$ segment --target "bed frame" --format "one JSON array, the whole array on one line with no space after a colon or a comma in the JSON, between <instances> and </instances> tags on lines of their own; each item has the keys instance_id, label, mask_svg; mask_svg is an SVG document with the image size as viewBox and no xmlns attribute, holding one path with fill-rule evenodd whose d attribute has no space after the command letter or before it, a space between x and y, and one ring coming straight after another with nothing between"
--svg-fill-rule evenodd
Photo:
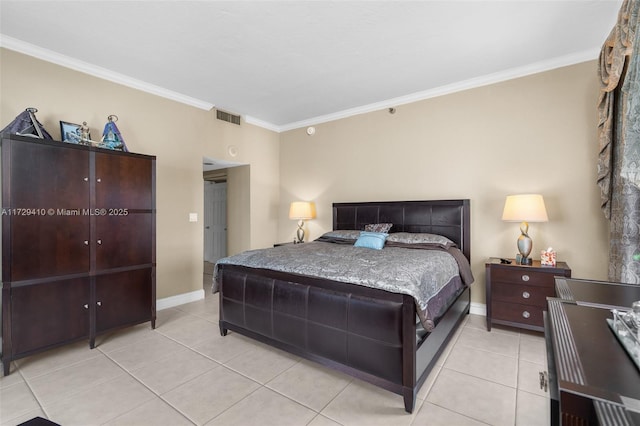
<instances>
[{"instance_id":1,"label":"bed frame","mask_svg":"<svg viewBox=\"0 0 640 426\"><path fill-rule=\"evenodd\" d=\"M403 396L406 411L411 413L415 406L416 395L440 355L469 310L470 304L470 289L466 289L439 320L424 342L417 340L416 309L414 299L410 296L362 286L293 274L221 264L218 271L218 281L220 294L220 331L223 336L231 330L361 379ZM443 235L455 242L469 260L470 258L470 204L468 199L458 200L346 203L333 203L333 229L362 229L368 223L394 223L391 232L425 232Z\"/></svg>"}]
</instances>

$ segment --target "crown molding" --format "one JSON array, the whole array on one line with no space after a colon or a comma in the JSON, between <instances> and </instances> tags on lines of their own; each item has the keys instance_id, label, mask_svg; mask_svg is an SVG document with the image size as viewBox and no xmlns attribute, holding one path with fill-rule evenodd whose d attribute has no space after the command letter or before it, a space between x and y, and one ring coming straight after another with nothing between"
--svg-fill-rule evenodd
<instances>
[{"instance_id":1,"label":"crown molding","mask_svg":"<svg viewBox=\"0 0 640 426\"><path fill-rule=\"evenodd\" d=\"M71 69L106 80L132 88L148 93L208 111L212 109L214 105L210 103L181 94L173 91L120 74L58 53L2 34L0 34L0 47L6 48L24 54Z\"/></svg>"},{"instance_id":2,"label":"crown molding","mask_svg":"<svg viewBox=\"0 0 640 426\"><path fill-rule=\"evenodd\" d=\"M243 116L245 122L278 133L338 120L358 115L420 101L497 83L596 59L600 54L600 49L592 49L499 72L403 96L340 111L330 114L315 117L282 125L277 125L249 116ZM159 87L49 50L22 41L8 36L0 34L0 46L106 80L208 111L216 105Z\"/></svg>"},{"instance_id":3,"label":"crown molding","mask_svg":"<svg viewBox=\"0 0 640 426\"><path fill-rule=\"evenodd\" d=\"M255 125L275 132L280 133L283 131L281 126L275 125L271 123L261 120L251 116L244 116L244 121L249 124Z\"/></svg>"},{"instance_id":4,"label":"crown molding","mask_svg":"<svg viewBox=\"0 0 640 426\"><path fill-rule=\"evenodd\" d=\"M598 48L547 60L482 76L408 95L341 111L279 126L281 132L324 123L397 106L416 102L497 83L580 63L596 59L600 52Z\"/></svg>"}]
</instances>

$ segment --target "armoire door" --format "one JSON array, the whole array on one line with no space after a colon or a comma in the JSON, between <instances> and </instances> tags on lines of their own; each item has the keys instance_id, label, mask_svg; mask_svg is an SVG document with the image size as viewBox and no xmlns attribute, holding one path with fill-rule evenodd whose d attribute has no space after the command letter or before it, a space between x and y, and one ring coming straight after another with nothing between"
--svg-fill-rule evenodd
<instances>
[{"instance_id":1,"label":"armoire door","mask_svg":"<svg viewBox=\"0 0 640 426\"><path fill-rule=\"evenodd\" d=\"M115 268L147 264L152 264L152 251L153 217L151 213L134 213L124 215L105 215L96 217L96 251L95 266L97 271Z\"/></svg>"},{"instance_id":2,"label":"armoire door","mask_svg":"<svg viewBox=\"0 0 640 426\"><path fill-rule=\"evenodd\" d=\"M88 278L75 278L77 279L63 280L15 287L11 289L11 335L3 338L11 338L12 354L16 356L31 351L87 337L89 336L90 300L90 286Z\"/></svg>"},{"instance_id":3,"label":"armoire door","mask_svg":"<svg viewBox=\"0 0 640 426\"><path fill-rule=\"evenodd\" d=\"M10 205L4 200L3 228L11 233L10 250L10 271L5 271L5 278L15 281L88 272L90 265L89 232L90 217L83 214L83 210L88 208L90 203L89 176L89 152L85 150L32 143L11 142L11 172L7 183L11 186Z\"/></svg>"},{"instance_id":4,"label":"armoire door","mask_svg":"<svg viewBox=\"0 0 640 426\"><path fill-rule=\"evenodd\" d=\"M152 313L152 303L156 303L152 298L152 267L134 270L95 276L96 294L96 332L99 333L125 325L134 324L150 320Z\"/></svg>"},{"instance_id":5,"label":"armoire door","mask_svg":"<svg viewBox=\"0 0 640 426\"><path fill-rule=\"evenodd\" d=\"M148 210L153 209L153 164L152 159L130 155L118 155L107 153L95 152L96 182L96 208L109 210L125 208L131 210Z\"/></svg>"}]
</instances>

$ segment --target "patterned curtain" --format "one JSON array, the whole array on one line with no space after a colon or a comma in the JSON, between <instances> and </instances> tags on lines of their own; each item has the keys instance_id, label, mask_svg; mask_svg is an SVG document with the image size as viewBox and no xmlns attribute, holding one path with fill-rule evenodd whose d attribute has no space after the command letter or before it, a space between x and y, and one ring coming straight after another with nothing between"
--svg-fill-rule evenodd
<instances>
[{"instance_id":1,"label":"patterned curtain","mask_svg":"<svg viewBox=\"0 0 640 426\"><path fill-rule=\"evenodd\" d=\"M636 31L638 25L640 1L634 0L626 0L621 7L617 23L603 46L600 57L599 75L601 79L601 88L598 108L599 114L598 128L600 149L598 163L598 184L601 190L601 207L606 217L610 219L610 244L608 277L610 281L640 284L640 53L640 31Z\"/></svg>"}]
</instances>

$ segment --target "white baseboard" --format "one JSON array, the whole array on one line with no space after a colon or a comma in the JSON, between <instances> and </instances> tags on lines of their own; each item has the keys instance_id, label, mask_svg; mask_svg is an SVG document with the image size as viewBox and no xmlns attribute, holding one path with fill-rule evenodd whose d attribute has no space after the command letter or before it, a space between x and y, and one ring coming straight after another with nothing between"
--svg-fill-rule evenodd
<instances>
[{"instance_id":1,"label":"white baseboard","mask_svg":"<svg viewBox=\"0 0 640 426\"><path fill-rule=\"evenodd\" d=\"M200 300L204 299L205 296L204 289L201 289L196 291L191 292L156 300L156 309L161 310Z\"/></svg>"},{"instance_id":2,"label":"white baseboard","mask_svg":"<svg viewBox=\"0 0 640 426\"><path fill-rule=\"evenodd\" d=\"M482 316L486 316L486 305L481 303L471 302L470 307L470 314L480 315Z\"/></svg>"}]
</instances>

